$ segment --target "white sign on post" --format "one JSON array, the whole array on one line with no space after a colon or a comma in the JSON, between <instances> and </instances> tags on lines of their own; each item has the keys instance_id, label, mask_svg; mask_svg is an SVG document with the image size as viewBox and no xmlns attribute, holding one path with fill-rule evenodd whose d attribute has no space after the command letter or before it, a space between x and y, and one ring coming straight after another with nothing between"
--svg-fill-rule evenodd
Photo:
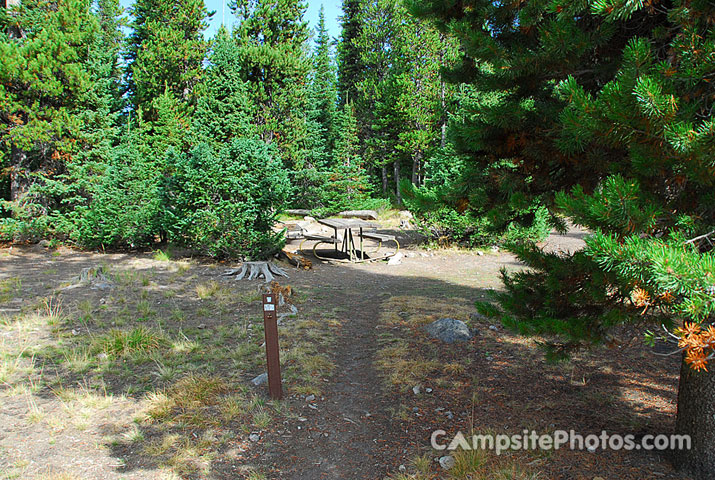
<instances>
[{"instance_id":1,"label":"white sign on post","mask_svg":"<svg viewBox=\"0 0 715 480\"><path fill-rule=\"evenodd\" d=\"M274 311L275 309L275 305L271 304L265 304L264 307L264 311Z\"/></svg>"}]
</instances>

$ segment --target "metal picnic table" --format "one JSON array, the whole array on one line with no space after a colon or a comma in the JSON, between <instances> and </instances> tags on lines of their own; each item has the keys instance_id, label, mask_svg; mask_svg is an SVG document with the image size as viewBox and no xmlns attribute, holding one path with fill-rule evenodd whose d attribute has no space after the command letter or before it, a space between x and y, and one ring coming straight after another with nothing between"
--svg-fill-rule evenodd
<instances>
[{"instance_id":1,"label":"metal picnic table","mask_svg":"<svg viewBox=\"0 0 715 480\"><path fill-rule=\"evenodd\" d=\"M376 229L377 225L370 222L358 219L328 218L316 220L321 224L333 229L334 235L330 237L313 236L307 238L318 240L313 249L313 254L320 259L326 259L317 255L317 246L322 243L332 243L336 253L341 252L345 254L350 262L360 262L368 260L375 260L380 259L366 257L364 250L364 239L369 239L379 242L377 250L381 248L383 242L388 241L393 241L397 246L395 252L379 258L386 258L394 255L399 249L399 244L394 236L374 233L365 231L365 229ZM339 230L343 230L342 239L339 234Z\"/></svg>"}]
</instances>

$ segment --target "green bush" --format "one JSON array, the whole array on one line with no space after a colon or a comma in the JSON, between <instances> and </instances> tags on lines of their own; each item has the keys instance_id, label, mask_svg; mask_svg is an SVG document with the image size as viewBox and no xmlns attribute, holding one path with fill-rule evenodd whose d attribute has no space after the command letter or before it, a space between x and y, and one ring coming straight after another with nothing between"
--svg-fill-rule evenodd
<instances>
[{"instance_id":1,"label":"green bush","mask_svg":"<svg viewBox=\"0 0 715 480\"><path fill-rule=\"evenodd\" d=\"M169 240L217 257L232 257L265 258L276 252L282 245L282 233L275 233L272 229L276 216L285 205L290 189L287 172L283 169L281 161L274 149L257 139L237 138L217 153L207 144L201 144L195 147L187 154L178 154L171 149L166 163L174 165L174 172L163 187L162 197L164 206L162 224Z\"/></svg>"}]
</instances>

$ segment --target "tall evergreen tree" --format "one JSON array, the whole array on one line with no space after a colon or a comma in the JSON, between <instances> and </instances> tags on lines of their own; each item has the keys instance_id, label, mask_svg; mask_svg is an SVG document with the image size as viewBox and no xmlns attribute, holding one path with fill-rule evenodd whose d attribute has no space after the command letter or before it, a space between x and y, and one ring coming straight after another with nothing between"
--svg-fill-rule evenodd
<instances>
[{"instance_id":1,"label":"tall evergreen tree","mask_svg":"<svg viewBox=\"0 0 715 480\"><path fill-rule=\"evenodd\" d=\"M255 122L260 137L267 143L277 143L287 167L299 171L305 159L304 142L307 134L306 119L308 76L310 68L310 61L306 51L309 32L303 17L306 7L301 0L281 0L277 2L265 0L238 0L231 7L239 22L233 33L240 48L243 79L248 82L250 99L257 107Z\"/></svg>"},{"instance_id":2,"label":"tall evergreen tree","mask_svg":"<svg viewBox=\"0 0 715 480\"><path fill-rule=\"evenodd\" d=\"M155 112L151 107L151 101L167 91L183 101L190 101L202 72L202 65L207 49L207 43L203 38L202 33L208 26L208 19L212 14L207 11L203 0L139 0L130 8L132 33L128 37L126 58L127 64L127 80L130 94L135 107L141 107L150 120L154 117Z\"/></svg>"},{"instance_id":3,"label":"tall evergreen tree","mask_svg":"<svg viewBox=\"0 0 715 480\"><path fill-rule=\"evenodd\" d=\"M221 26L215 37L207 59L207 64L201 87L201 92L193 116L193 126L201 142L207 142L216 147L228 144L233 138L252 135L254 129L251 123L255 114L255 108L250 101L247 84L241 77L241 54L237 43L225 27Z\"/></svg>"},{"instance_id":4,"label":"tall evergreen tree","mask_svg":"<svg viewBox=\"0 0 715 480\"><path fill-rule=\"evenodd\" d=\"M714 328L713 276L715 267L711 237L715 224L715 171L712 164L714 126L711 77L715 68L706 58L713 55L715 32L711 22L715 9L711 2L676 1L656 7L639 3L596 2L557 4L496 4L487 0L446 5L435 1L413 2L415 11L433 18L442 29L459 37L469 58L454 76L472 82L483 95L462 133L460 148L484 168L491 169L501 194L490 199L496 211L505 213L516 204L537 199L594 232L583 250L570 255L547 254L532 245L517 245L513 249L531 269L504 277L506 292L497 296L502 310L484 309L502 316L505 323L523 333L549 336L552 355L563 355L583 345L614 341L613 327L639 319L670 328L684 321L686 325L675 332L684 353L678 402L677 431L692 436L692 449L676 453L677 462L702 480L715 474L715 374L703 370L714 356L710 341Z\"/></svg>"},{"instance_id":5,"label":"tall evergreen tree","mask_svg":"<svg viewBox=\"0 0 715 480\"><path fill-rule=\"evenodd\" d=\"M313 65L310 94L315 103L315 112L318 116L314 119L319 124L325 136L325 143L329 148L333 142L337 96L336 89L336 73L330 50L331 43L325 23L324 9L321 5L316 33L315 46L312 61Z\"/></svg>"},{"instance_id":6,"label":"tall evergreen tree","mask_svg":"<svg viewBox=\"0 0 715 480\"><path fill-rule=\"evenodd\" d=\"M338 65L338 94L342 103L356 100L358 94L357 85L363 72L360 50L357 41L361 34L362 24L361 13L366 0L343 0L342 5L343 14L340 18L341 34L337 49Z\"/></svg>"},{"instance_id":7,"label":"tall evergreen tree","mask_svg":"<svg viewBox=\"0 0 715 480\"><path fill-rule=\"evenodd\" d=\"M3 32L0 37L0 140L7 155L10 179L10 199L17 214L25 206L31 210L23 213L30 216L43 216L51 206L43 198L24 198L32 184L42 184L44 179L64 172L66 163L76 154L81 133L81 121L72 114L88 104L88 92L93 89L91 72L88 66L89 55L99 29L97 18L91 12L89 2L84 0L62 0L53 3L25 0L13 14L13 22L20 35L12 35L10 31Z\"/></svg>"},{"instance_id":8,"label":"tall evergreen tree","mask_svg":"<svg viewBox=\"0 0 715 480\"><path fill-rule=\"evenodd\" d=\"M343 105L336 119L336 135L334 151L334 164L329 174L329 181L326 187L326 194L340 195L343 202L342 208L348 208L356 202L366 199L370 192L370 182L361 157L359 153L359 142L357 121L355 116L353 103L348 102Z\"/></svg>"}]
</instances>

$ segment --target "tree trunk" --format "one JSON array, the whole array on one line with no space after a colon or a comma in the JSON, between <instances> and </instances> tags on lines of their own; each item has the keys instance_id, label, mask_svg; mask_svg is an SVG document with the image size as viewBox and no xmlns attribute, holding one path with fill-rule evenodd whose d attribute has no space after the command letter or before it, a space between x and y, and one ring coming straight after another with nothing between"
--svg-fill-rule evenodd
<instances>
[{"instance_id":1,"label":"tree trunk","mask_svg":"<svg viewBox=\"0 0 715 480\"><path fill-rule=\"evenodd\" d=\"M412 172L411 181L412 179L412 184L416 186L420 186L421 182L420 174L421 166L421 162L423 155L419 149L415 154L413 158Z\"/></svg>"},{"instance_id":2,"label":"tree trunk","mask_svg":"<svg viewBox=\"0 0 715 480\"><path fill-rule=\"evenodd\" d=\"M400 164L399 160L395 160L393 164L395 184L395 188L396 200L398 206L401 206L402 204L401 194L399 186L400 180Z\"/></svg>"},{"instance_id":3,"label":"tree trunk","mask_svg":"<svg viewBox=\"0 0 715 480\"><path fill-rule=\"evenodd\" d=\"M691 449L674 451L674 462L676 466L688 472L697 480L712 480L715 476L715 372L694 371L684 361L681 366L678 396L678 406L676 426L676 433L680 435L689 435L692 442Z\"/></svg>"},{"instance_id":4,"label":"tree trunk","mask_svg":"<svg viewBox=\"0 0 715 480\"><path fill-rule=\"evenodd\" d=\"M388 184L387 166L383 164L381 168L382 182L382 190L383 196L387 196Z\"/></svg>"},{"instance_id":5,"label":"tree trunk","mask_svg":"<svg viewBox=\"0 0 715 480\"><path fill-rule=\"evenodd\" d=\"M446 146L446 135L448 119L448 115L446 105L446 85L441 71L439 75L440 81L440 95L441 117L441 132L440 147L443 148ZM444 65L444 48L441 48L439 57L440 65ZM444 34L440 33L440 44L444 46L445 40Z\"/></svg>"},{"instance_id":6,"label":"tree trunk","mask_svg":"<svg viewBox=\"0 0 715 480\"><path fill-rule=\"evenodd\" d=\"M30 180L26 173L26 169L28 166L27 152L12 145L11 152L10 188L10 201L18 201L27 191L30 184Z\"/></svg>"}]
</instances>

